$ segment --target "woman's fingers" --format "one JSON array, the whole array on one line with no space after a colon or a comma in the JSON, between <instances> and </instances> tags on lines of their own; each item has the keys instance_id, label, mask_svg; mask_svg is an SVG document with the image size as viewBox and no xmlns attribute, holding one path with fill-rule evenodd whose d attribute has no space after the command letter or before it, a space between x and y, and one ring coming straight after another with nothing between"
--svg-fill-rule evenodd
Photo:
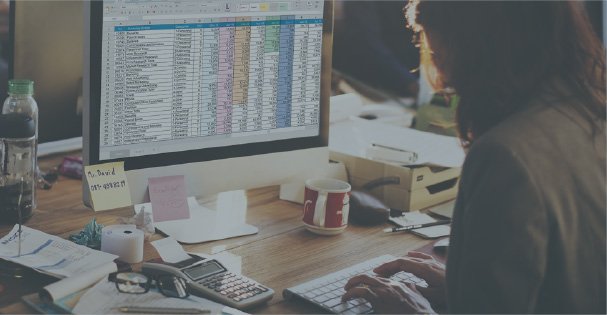
<instances>
[{"instance_id":1,"label":"woman's fingers","mask_svg":"<svg viewBox=\"0 0 607 315\"><path fill-rule=\"evenodd\" d=\"M363 275L359 275L355 276L348 281L344 287L344 288L347 292L349 289L363 285L373 286L378 287L384 285L384 283L379 279L378 278L367 275L361 274Z\"/></svg>"},{"instance_id":2,"label":"woman's fingers","mask_svg":"<svg viewBox=\"0 0 607 315\"><path fill-rule=\"evenodd\" d=\"M358 286L360 287L354 287L346 291L346 292L342 297L342 301L344 302L352 299L359 298L363 298L373 305L375 305L378 301L378 296L368 287L362 287Z\"/></svg>"},{"instance_id":3,"label":"woman's fingers","mask_svg":"<svg viewBox=\"0 0 607 315\"><path fill-rule=\"evenodd\" d=\"M419 261L413 258L404 257L381 265L374 269L374 272L382 276L387 277L391 276L396 273L403 271L412 273L419 277L426 271L425 264L423 261Z\"/></svg>"},{"instance_id":4,"label":"woman's fingers","mask_svg":"<svg viewBox=\"0 0 607 315\"><path fill-rule=\"evenodd\" d=\"M434 261L419 260L421 258L414 258L404 257L399 259L386 263L374 269L376 273L383 277L389 277L396 273L403 271L408 272L426 281L430 286L444 283L444 270L434 265L438 263Z\"/></svg>"},{"instance_id":5,"label":"woman's fingers","mask_svg":"<svg viewBox=\"0 0 607 315\"><path fill-rule=\"evenodd\" d=\"M424 259L435 260L433 256L421 252L411 251L407 253L407 256L412 257Z\"/></svg>"}]
</instances>

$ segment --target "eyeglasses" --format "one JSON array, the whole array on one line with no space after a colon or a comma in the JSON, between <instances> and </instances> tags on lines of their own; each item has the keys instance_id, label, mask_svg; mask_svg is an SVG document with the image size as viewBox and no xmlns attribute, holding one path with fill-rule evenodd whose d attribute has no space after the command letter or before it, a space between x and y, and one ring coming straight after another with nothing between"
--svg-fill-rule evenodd
<instances>
[{"instance_id":1,"label":"eyeglasses","mask_svg":"<svg viewBox=\"0 0 607 315\"><path fill-rule=\"evenodd\" d=\"M152 286L155 286L164 296L178 298L185 298L189 296L189 293L187 289L187 281L181 277L170 275L164 275L151 277L140 273L132 272L122 272L118 273L112 273L108 275L108 280L114 282L119 292L133 294L143 294L148 292Z\"/></svg>"}]
</instances>

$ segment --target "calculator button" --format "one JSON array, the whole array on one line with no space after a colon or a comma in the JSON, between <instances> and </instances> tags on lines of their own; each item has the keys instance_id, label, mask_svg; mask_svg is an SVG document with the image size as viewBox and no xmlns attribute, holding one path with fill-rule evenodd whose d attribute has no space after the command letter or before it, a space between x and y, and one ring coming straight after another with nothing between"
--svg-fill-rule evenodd
<instances>
[{"instance_id":1,"label":"calculator button","mask_svg":"<svg viewBox=\"0 0 607 315\"><path fill-rule=\"evenodd\" d=\"M227 295L228 293L228 292L224 290L225 291L220 291L220 294L223 295Z\"/></svg>"},{"instance_id":2,"label":"calculator button","mask_svg":"<svg viewBox=\"0 0 607 315\"><path fill-rule=\"evenodd\" d=\"M259 284L258 289L259 289L263 292L269 291L268 290L268 289L260 285Z\"/></svg>"},{"instance_id":3,"label":"calculator button","mask_svg":"<svg viewBox=\"0 0 607 315\"><path fill-rule=\"evenodd\" d=\"M237 302L241 301L241 298L237 296L232 299Z\"/></svg>"}]
</instances>

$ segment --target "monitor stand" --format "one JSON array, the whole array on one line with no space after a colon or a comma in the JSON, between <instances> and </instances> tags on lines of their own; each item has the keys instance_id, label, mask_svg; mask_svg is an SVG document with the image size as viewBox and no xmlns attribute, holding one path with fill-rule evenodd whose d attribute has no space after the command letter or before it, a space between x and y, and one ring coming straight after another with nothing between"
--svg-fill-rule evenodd
<instances>
[{"instance_id":1,"label":"monitor stand","mask_svg":"<svg viewBox=\"0 0 607 315\"><path fill-rule=\"evenodd\" d=\"M258 233L258 228L252 225L246 224L247 200L245 190L224 192L217 195L217 200L215 209L213 209L200 205L195 197L188 197L188 205L190 209L190 219L176 220L160 222L154 222L155 228L165 235L172 237L179 242L183 244L192 244L254 234ZM145 211L151 213L152 209L150 203L135 205L136 212L143 207Z\"/></svg>"}]
</instances>

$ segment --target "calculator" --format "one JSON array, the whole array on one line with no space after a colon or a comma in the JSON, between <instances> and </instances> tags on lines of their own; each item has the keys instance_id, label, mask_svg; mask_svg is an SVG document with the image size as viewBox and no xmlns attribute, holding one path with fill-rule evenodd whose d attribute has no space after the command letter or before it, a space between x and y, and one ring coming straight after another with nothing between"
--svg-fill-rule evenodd
<instances>
[{"instance_id":1,"label":"calculator","mask_svg":"<svg viewBox=\"0 0 607 315\"><path fill-rule=\"evenodd\" d=\"M268 301L275 295L273 290L247 277L237 274L231 272L215 259L208 259L190 254L191 258L184 261L173 264L159 261L149 262L144 262L142 268L142 272L151 276L167 274L171 274L186 279L191 294L207 298L228 306L243 310L250 308Z\"/></svg>"}]
</instances>

